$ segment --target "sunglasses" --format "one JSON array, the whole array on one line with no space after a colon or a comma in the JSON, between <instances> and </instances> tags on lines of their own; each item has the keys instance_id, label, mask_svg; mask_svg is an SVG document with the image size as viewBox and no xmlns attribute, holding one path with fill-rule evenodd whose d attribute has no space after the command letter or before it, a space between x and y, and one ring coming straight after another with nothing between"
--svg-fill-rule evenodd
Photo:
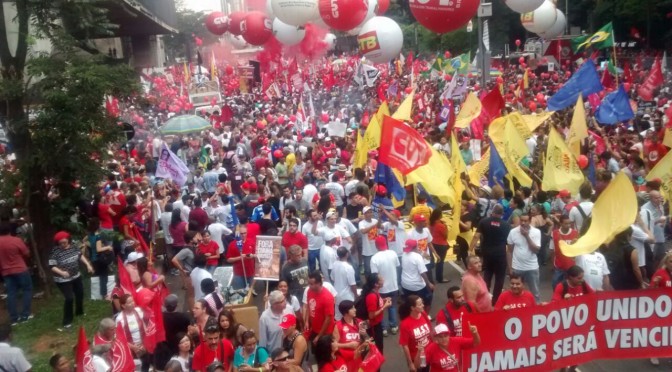
<instances>
[{"instance_id":1,"label":"sunglasses","mask_svg":"<svg viewBox=\"0 0 672 372\"><path fill-rule=\"evenodd\" d=\"M273 362L284 362L288 360L289 358L289 356L284 356L286 357L279 358L274 360Z\"/></svg>"}]
</instances>

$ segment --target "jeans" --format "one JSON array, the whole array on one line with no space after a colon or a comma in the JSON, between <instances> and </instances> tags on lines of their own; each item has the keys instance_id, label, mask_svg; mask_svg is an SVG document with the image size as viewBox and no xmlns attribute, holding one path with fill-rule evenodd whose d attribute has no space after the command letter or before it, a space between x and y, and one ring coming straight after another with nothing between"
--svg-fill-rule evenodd
<instances>
[{"instance_id":1,"label":"jeans","mask_svg":"<svg viewBox=\"0 0 672 372\"><path fill-rule=\"evenodd\" d=\"M75 308L75 315L83 315L83 301L84 291L82 277L80 276L75 279L64 283L56 283L59 289L62 293L65 299L64 303L63 326L72 324L73 318L73 301Z\"/></svg>"},{"instance_id":2,"label":"jeans","mask_svg":"<svg viewBox=\"0 0 672 372\"><path fill-rule=\"evenodd\" d=\"M444 282L444 278L443 276L445 259L448 251L448 245L433 245L437 253L439 258L436 264L435 271L436 281L440 283Z\"/></svg>"},{"instance_id":3,"label":"jeans","mask_svg":"<svg viewBox=\"0 0 672 372\"><path fill-rule=\"evenodd\" d=\"M427 270L426 274L430 283L435 284L435 281L433 273L434 266L436 265L435 261L434 256L433 254L430 254L430 263L429 263L425 265Z\"/></svg>"},{"instance_id":4,"label":"jeans","mask_svg":"<svg viewBox=\"0 0 672 372\"><path fill-rule=\"evenodd\" d=\"M210 274L214 274L215 269L216 271L217 265L206 265L206 269Z\"/></svg>"},{"instance_id":5,"label":"jeans","mask_svg":"<svg viewBox=\"0 0 672 372\"><path fill-rule=\"evenodd\" d=\"M502 292L506 275L507 265L506 257L493 257L483 256L483 278L489 290L491 288L493 275L494 277L494 287L492 287L492 296L493 305L496 304L497 300Z\"/></svg>"},{"instance_id":6,"label":"jeans","mask_svg":"<svg viewBox=\"0 0 672 372\"><path fill-rule=\"evenodd\" d=\"M32 292L32 280L28 271L16 274L8 275L3 277L7 293L7 306L11 322L14 323L22 320L26 320L31 314ZM17 309L18 291L22 291L21 295L22 309L20 317Z\"/></svg>"},{"instance_id":7,"label":"jeans","mask_svg":"<svg viewBox=\"0 0 672 372\"><path fill-rule=\"evenodd\" d=\"M372 256L366 256L362 255L364 267L365 273L365 277L368 278L371 273L371 267L370 265Z\"/></svg>"},{"instance_id":8,"label":"jeans","mask_svg":"<svg viewBox=\"0 0 672 372\"><path fill-rule=\"evenodd\" d=\"M427 309L431 308L431 304L433 299L433 292L429 290L429 286L426 286L421 289L417 291L412 291L404 288L403 290L404 292L404 296L409 297L407 296L414 295L415 295L423 299L423 302ZM426 310L424 310L428 313L430 312Z\"/></svg>"},{"instance_id":9,"label":"jeans","mask_svg":"<svg viewBox=\"0 0 672 372\"><path fill-rule=\"evenodd\" d=\"M456 254L459 262L462 262L465 268L467 267L467 263L466 260L468 255L469 247L469 243L462 237L458 236L456 239L456 244L453 249L457 248L457 250Z\"/></svg>"},{"instance_id":10,"label":"jeans","mask_svg":"<svg viewBox=\"0 0 672 372\"><path fill-rule=\"evenodd\" d=\"M315 271L316 270L319 263L320 251L320 249L317 249L313 250L308 250L308 260L309 272L311 273ZM324 278L327 279L329 278Z\"/></svg>"},{"instance_id":11,"label":"jeans","mask_svg":"<svg viewBox=\"0 0 672 372\"><path fill-rule=\"evenodd\" d=\"M376 346L382 354L384 352L383 347L384 341L383 328L382 323L380 323L368 328L367 331L368 335L373 339Z\"/></svg>"},{"instance_id":12,"label":"jeans","mask_svg":"<svg viewBox=\"0 0 672 372\"><path fill-rule=\"evenodd\" d=\"M518 275L522 277L523 282L528 288L535 298L536 303L540 303L539 280L539 269L522 271L513 269L513 273Z\"/></svg>"},{"instance_id":13,"label":"jeans","mask_svg":"<svg viewBox=\"0 0 672 372\"><path fill-rule=\"evenodd\" d=\"M554 268L552 279L552 288L550 288L554 291L558 284L565 280L566 276L566 272L563 270L556 268Z\"/></svg>"},{"instance_id":14,"label":"jeans","mask_svg":"<svg viewBox=\"0 0 672 372\"><path fill-rule=\"evenodd\" d=\"M99 289L101 297L104 300L107 296L107 290L108 276L109 274L108 269L109 265L103 262L99 261L94 261L92 262L94 269L94 275L99 278Z\"/></svg>"},{"instance_id":15,"label":"jeans","mask_svg":"<svg viewBox=\"0 0 672 372\"><path fill-rule=\"evenodd\" d=\"M249 277L247 277L247 281L244 276L242 276L234 275L231 282L231 287L236 290L245 288L251 284L253 279L253 276Z\"/></svg>"},{"instance_id":16,"label":"jeans","mask_svg":"<svg viewBox=\"0 0 672 372\"><path fill-rule=\"evenodd\" d=\"M399 323L397 311L397 302L399 291L395 291L387 293L380 293L381 297L385 299L387 298L391 298L392 304L385 313L381 324L383 330L388 330L391 328L395 328L399 326Z\"/></svg>"},{"instance_id":17,"label":"jeans","mask_svg":"<svg viewBox=\"0 0 672 372\"><path fill-rule=\"evenodd\" d=\"M280 266L278 267L282 268L287 260L287 254L286 250L282 247L281 246L280 253Z\"/></svg>"}]
</instances>

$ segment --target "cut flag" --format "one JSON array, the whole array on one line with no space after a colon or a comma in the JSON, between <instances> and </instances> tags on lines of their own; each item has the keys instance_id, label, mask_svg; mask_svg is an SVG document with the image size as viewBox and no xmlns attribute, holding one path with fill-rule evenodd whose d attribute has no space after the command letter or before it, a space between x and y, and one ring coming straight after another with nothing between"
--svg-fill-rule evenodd
<instances>
[{"instance_id":1,"label":"cut flag","mask_svg":"<svg viewBox=\"0 0 672 372\"><path fill-rule=\"evenodd\" d=\"M577 101L579 94L587 97L591 94L601 92L603 88L598 74L596 70L595 65L591 60L587 60L557 92L548 101L548 110L554 111L561 110L572 105Z\"/></svg>"},{"instance_id":2,"label":"cut flag","mask_svg":"<svg viewBox=\"0 0 672 372\"><path fill-rule=\"evenodd\" d=\"M462 212L461 198L464 190L464 185L461 176L467 170L466 165L462 157L458 143L455 135L451 135L451 163L455 171L453 178L453 187L455 194L455 201L452 206L451 222L448 231L448 241L455 241L460 232L460 223Z\"/></svg>"},{"instance_id":3,"label":"cut flag","mask_svg":"<svg viewBox=\"0 0 672 372\"><path fill-rule=\"evenodd\" d=\"M602 124L614 124L632 119L634 116L630 103L629 98L622 85L621 84L617 90L609 94L605 97L595 113L595 117L598 122Z\"/></svg>"},{"instance_id":4,"label":"cut flag","mask_svg":"<svg viewBox=\"0 0 672 372\"><path fill-rule=\"evenodd\" d=\"M547 191L553 190L555 191L566 190L575 195L584 181L584 177L574 157L558 132L551 126L546 153L542 183L542 190Z\"/></svg>"},{"instance_id":5,"label":"cut flag","mask_svg":"<svg viewBox=\"0 0 672 372\"><path fill-rule=\"evenodd\" d=\"M565 256L572 257L591 253L598 249L600 245L610 242L615 236L629 227L635 221L638 211L637 196L629 178L624 172L619 172L600 195L595 203L591 213L592 221L590 226L585 234L572 244L568 244L564 240L560 240L559 247Z\"/></svg>"},{"instance_id":6,"label":"cut flag","mask_svg":"<svg viewBox=\"0 0 672 372\"><path fill-rule=\"evenodd\" d=\"M480 160L475 163L469 168L468 173L470 183L475 186L480 187L481 185L481 181L488 171L489 170L490 156L490 149L487 149L485 153L482 156Z\"/></svg>"},{"instance_id":7,"label":"cut flag","mask_svg":"<svg viewBox=\"0 0 672 372\"><path fill-rule=\"evenodd\" d=\"M455 201L455 194L453 189L451 180L454 175L453 167L448 159L441 153L436 150L427 144L431 152L431 155L427 164L419 167L410 173L406 175L406 185L416 184L421 184L424 189L430 195L437 198L443 202L452 205Z\"/></svg>"},{"instance_id":8,"label":"cut flag","mask_svg":"<svg viewBox=\"0 0 672 372\"><path fill-rule=\"evenodd\" d=\"M398 170L404 175L408 174L419 167L428 163L431 156L430 147L418 132L401 121L385 116L383 120L380 149L379 150L379 161Z\"/></svg>"},{"instance_id":9,"label":"cut flag","mask_svg":"<svg viewBox=\"0 0 672 372\"><path fill-rule=\"evenodd\" d=\"M398 120L407 121L412 121L411 114L412 116L412 109L413 101L415 93L414 89L404 100L397 109L397 111L391 117ZM380 114L380 109L379 112Z\"/></svg>"}]
</instances>

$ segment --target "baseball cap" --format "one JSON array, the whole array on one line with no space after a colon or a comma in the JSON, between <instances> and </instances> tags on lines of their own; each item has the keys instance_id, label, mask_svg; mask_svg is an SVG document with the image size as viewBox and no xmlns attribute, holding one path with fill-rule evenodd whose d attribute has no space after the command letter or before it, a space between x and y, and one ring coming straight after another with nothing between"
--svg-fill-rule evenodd
<instances>
[{"instance_id":1,"label":"baseball cap","mask_svg":"<svg viewBox=\"0 0 672 372\"><path fill-rule=\"evenodd\" d=\"M125 262L128 263L132 263L136 261L141 258L145 257L144 256L142 253L136 252L130 252Z\"/></svg>"},{"instance_id":2,"label":"baseball cap","mask_svg":"<svg viewBox=\"0 0 672 372\"><path fill-rule=\"evenodd\" d=\"M434 331L435 329L435 335L438 335L446 333L450 333L450 331L446 324L441 323L437 325L436 324Z\"/></svg>"},{"instance_id":3,"label":"baseball cap","mask_svg":"<svg viewBox=\"0 0 672 372\"><path fill-rule=\"evenodd\" d=\"M393 213L397 218L401 218L401 212L399 210L395 209L392 211L392 215Z\"/></svg>"},{"instance_id":4,"label":"baseball cap","mask_svg":"<svg viewBox=\"0 0 672 372\"><path fill-rule=\"evenodd\" d=\"M571 195L569 191L565 189L559 191L558 196L559 197L561 198L570 197Z\"/></svg>"},{"instance_id":5,"label":"baseball cap","mask_svg":"<svg viewBox=\"0 0 672 372\"><path fill-rule=\"evenodd\" d=\"M365 206L362 211L363 214L367 213L367 212L372 210L372 207L370 206Z\"/></svg>"},{"instance_id":6,"label":"baseball cap","mask_svg":"<svg viewBox=\"0 0 672 372\"><path fill-rule=\"evenodd\" d=\"M427 219L425 215L423 214L417 214L413 217L413 221L417 223L418 222L426 222Z\"/></svg>"},{"instance_id":7,"label":"baseball cap","mask_svg":"<svg viewBox=\"0 0 672 372\"><path fill-rule=\"evenodd\" d=\"M331 141L331 138L330 137L326 137L325 140L326 141Z\"/></svg>"},{"instance_id":8,"label":"baseball cap","mask_svg":"<svg viewBox=\"0 0 672 372\"><path fill-rule=\"evenodd\" d=\"M282 329L287 329L291 327L296 325L297 321L296 316L293 314L286 314L282 317L281 322L278 326Z\"/></svg>"},{"instance_id":9,"label":"baseball cap","mask_svg":"<svg viewBox=\"0 0 672 372\"><path fill-rule=\"evenodd\" d=\"M376 236L375 243L376 247L380 250L386 250L388 247L386 239L384 236L378 236L377 238Z\"/></svg>"},{"instance_id":10,"label":"baseball cap","mask_svg":"<svg viewBox=\"0 0 672 372\"><path fill-rule=\"evenodd\" d=\"M407 241L406 239L405 245L404 252L409 252L417 247L417 241L413 239L408 239Z\"/></svg>"},{"instance_id":11,"label":"baseball cap","mask_svg":"<svg viewBox=\"0 0 672 372\"><path fill-rule=\"evenodd\" d=\"M257 184L255 183L250 183L248 186L249 190L253 192L256 192L257 190Z\"/></svg>"},{"instance_id":12,"label":"baseball cap","mask_svg":"<svg viewBox=\"0 0 672 372\"><path fill-rule=\"evenodd\" d=\"M379 195L385 195L387 192L387 190L385 186L383 185L377 185L376 188L376 193Z\"/></svg>"}]
</instances>

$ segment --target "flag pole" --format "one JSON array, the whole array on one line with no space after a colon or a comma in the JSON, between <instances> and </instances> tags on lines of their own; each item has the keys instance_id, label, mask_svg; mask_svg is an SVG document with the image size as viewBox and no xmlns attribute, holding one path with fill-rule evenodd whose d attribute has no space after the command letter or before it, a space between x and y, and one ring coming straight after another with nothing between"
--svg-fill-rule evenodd
<instances>
[{"instance_id":1,"label":"flag pole","mask_svg":"<svg viewBox=\"0 0 672 372\"><path fill-rule=\"evenodd\" d=\"M616 73L615 72L616 86L618 89L619 81L617 67L617 62L616 45L614 33L613 28L611 34L612 41L613 55L614 65Z\"/></svg>"}]
</instances>

